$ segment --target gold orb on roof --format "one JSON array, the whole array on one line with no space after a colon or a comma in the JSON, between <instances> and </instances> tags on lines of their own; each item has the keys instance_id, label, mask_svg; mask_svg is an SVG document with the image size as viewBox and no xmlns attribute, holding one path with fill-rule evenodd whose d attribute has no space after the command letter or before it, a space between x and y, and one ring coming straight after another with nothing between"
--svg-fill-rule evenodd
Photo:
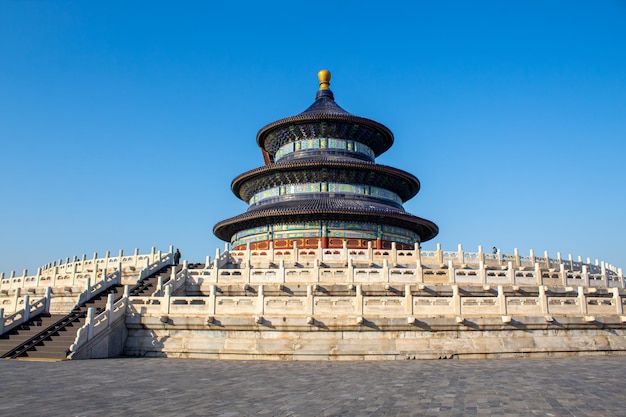
<instances>
[{"instance_id":1,"label":"gold orb on roof","mask_svg":"<svg viewBox=\"0 0 626 417\"><path fill-rule=\"evenodd\" d=\"M320 90L328 90L330 84L331 74L329 70L323 69L318 72L318 75Z\"/></svg>"}]
</instances>

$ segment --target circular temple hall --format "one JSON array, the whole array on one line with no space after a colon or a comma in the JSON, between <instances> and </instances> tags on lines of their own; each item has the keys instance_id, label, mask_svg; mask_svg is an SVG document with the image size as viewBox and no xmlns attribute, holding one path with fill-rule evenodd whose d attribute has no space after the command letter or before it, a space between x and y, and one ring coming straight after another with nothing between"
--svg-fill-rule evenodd
<instances>
[{"instance_id":1,"label":"circular temple hall","mask_svg":"<svg viewBox=\"0 0 626 417\"><path fill-rule=\"evenodd\" d=\"M314 103L302 113L273 122L262 128L257 135L257 143L262 152L265 165L239 175L232 181L231 188L236 196L248 204L247 212L217 223L213 233L219 238L230 243L233 251L249 247L255 250L290 248L361 248L390 249L393 243L399 249L413 249L415 245L437 236L438 228L435 223L406 212L402 205L420 191L420 182L415 176L403 170L375 163L375 158L387 151L394 143L394 136L387 127L375 121L351 114L336 104L333 93L330 89L330 71L323 70L318 73L319 86Z\"/></svg>"},{"instance_id":2,"label":"circular temple hall","mask_svg":"<svg viewBox=\"0 0 626 417\"><path fill-rule=\"evenodd\" d=\"M626 285L622 269L607 263L547 253L503 253L465 250L460 243L456 250L425 250L420 244L438 235L435 223L406 212L402 206L420 191L419 179L405 171L376 163L376 158L391 148L395 139L389 129L378 122L350 114L337 105L329 87L330 72L319 72L320 87L313 104L300 114L270 123L256 134L265 165L241 174L231 182L232 193L249 205L245 212L215 225L214 234L229 243L200 262L188 262L173 245L166 251L139 252L73 257L48 263L33 274L0 273L0 358L86 359L120 356L256 360L371 360L533 357L585 355L626 355Z\"/></svg>"}]
</instances>

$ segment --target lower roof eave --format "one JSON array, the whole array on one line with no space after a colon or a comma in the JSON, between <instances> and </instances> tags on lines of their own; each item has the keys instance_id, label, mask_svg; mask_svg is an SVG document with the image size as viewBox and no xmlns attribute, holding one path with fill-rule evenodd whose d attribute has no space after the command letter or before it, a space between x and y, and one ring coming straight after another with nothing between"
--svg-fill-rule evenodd
<instances>
[{"instance_id":1,"label":"lower roof eave","mask_svg":"<svg viewBox=\"0 0 626 417\"><path fill-rule=\"evenodd\" d=\"M220 222L214 226L213 232L218 238L229 242L234 234L245 229L279 223L319 220L355 220L369 223L382 224L400 227L413 231L419 235L421 242L429 241L438 234L438 226L430 221L410 214L361 212L349 211L326 211L322 212L260 214L250 215L243 214Z\"/></svg>"}]
</instances>

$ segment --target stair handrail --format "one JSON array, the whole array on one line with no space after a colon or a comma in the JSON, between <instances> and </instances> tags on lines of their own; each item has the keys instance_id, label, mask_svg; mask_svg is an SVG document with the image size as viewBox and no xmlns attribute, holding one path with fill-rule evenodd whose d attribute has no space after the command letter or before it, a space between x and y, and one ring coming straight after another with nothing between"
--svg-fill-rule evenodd
<instances>
[{"instance_id":1,"label":"stair handrail","mask_svg":"<svg viewBox=\"0 0 626 417\"><path fill-rule=\"evenodd\" d=\"M106 274L106 269L104 269L102 275L103 279L93 284L95 285L90 285L89 280L87 282L87 288L80 294L76 304L74 308L78 308L82 304L111 287L121 283L121 270L117 270L110 274Z\"/></svg>"},{"instance_id":2,"label":"stair handrail","mask_svg":"<svg viewBox=\"0 0 626 417\"><path fill-rule=\"evenodd\" d=\"M160 288L156 289L152 296L160 296L164 294L166 287L169 287L169 293L173 294L179 289L184 286L189 275L188 266L187 261L184 261L183 264L182 269L176 273Z\"/></svg>"},{"instance_id":3,"label":"stair handrail","mask_svg":"<svg viewBox=\"0 0 626 417\"><path fill-rule=\"evenodd\" d=\"M113 294L110 293L105 310L96 316L93 308L88 309L85 323L82 327L78 329L76 336L72 344L70 345L68 358L73 359L77 352L95 337L104 331L110 328L113 324L126 315L126 310L128 302L128 284L125 288L123 297L116 302L113 302Z\"/></svg>"},{"instance_id":4,"label":"stair handrail","mask_svg":"<svg viewBox=\"0 0 626 417\"><path fill-rule=\"evenodd\" d=\"M146 266L140 272L137 282L139 282L150 275L166 266L170 265L174 265L174 254L172 250L168 253L162 254L162 252L155 262L151 262L153 263L146 262Z\"/></svg>"},{"instance_id":5,"label":"stair handrail","mask_svg":"<svg viewBox=\"0 0 626 417\"><path fill-rule=\"evenodd\" d=\"M106 309L96 316L93 308L88 309L85 323L77 332L76 337L70 348L69 358L72 359L80 349L101 332L107 329L121 317L126 315L129 296L131 290L129 286L125 284L123 296L116 302L113 301L113 296L111 293L107 301ZM173 250L166 254L161 254L155 262L147 263L146 267L140 271L138 283L166 266L174 264Z\"/></svg>"},{"instance_id":6,"label":"stair handrail","mask_svg":"<svg viewBox=\"0 0 626 417\"><path fill-rule=\"evenodd\" d=\"M40 314L49 312L51 292L50 286L48 287L45 296L30 303L30 297L27 295L24 300L24 308L8 316L4 317L4 310L0 308L0 335L1 335L28 321L32 318Z\"/></svg>"}]
</instances>

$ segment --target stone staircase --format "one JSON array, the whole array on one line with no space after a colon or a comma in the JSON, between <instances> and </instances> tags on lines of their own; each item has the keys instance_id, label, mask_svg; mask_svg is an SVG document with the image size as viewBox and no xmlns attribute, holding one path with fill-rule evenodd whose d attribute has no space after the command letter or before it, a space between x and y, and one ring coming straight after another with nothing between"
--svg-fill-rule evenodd
<instances>
[{"instance_id":1,"label":"stone staircase","mask_svg":"<svg viewBox=\"0 0 626 417\"><path fill-rule=\"evenodd\" d=\"M85 324L88 308L94 308L96 315L103 311L106 307L108 294L114 294L114 302L118 301L123 295L123 285L115 285L92 298L73 310L67 315L58 315L43 314L33 318L28 322L0 336L0 358L29 358L52 359L65 359L69 352L69 348L74 341L78 330ZM156 290L159 278L165 283L170 279L172 266L166 266L143 280L130 289L130 296L146 296L151 294ZM181 267L176 267L178 271Z\"/></svg>"}]
</instances>

